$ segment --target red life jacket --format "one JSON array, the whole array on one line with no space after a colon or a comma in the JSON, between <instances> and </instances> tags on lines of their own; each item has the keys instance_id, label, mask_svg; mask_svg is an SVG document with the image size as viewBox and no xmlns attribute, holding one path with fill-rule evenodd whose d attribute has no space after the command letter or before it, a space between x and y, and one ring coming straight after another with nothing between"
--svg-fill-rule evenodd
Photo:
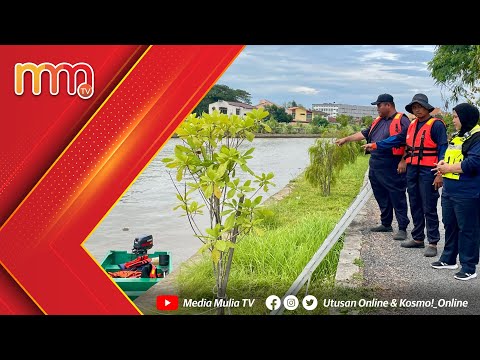
<instances>
[{"instance_id":1,"label":"red life jacket","mask_svg":"<svg viewBox=\"0 0 480 360\"><path fill-rule=\"evenodd\" d=\"M141 278L141 271L122 270L120 271L112 272L108 272L109 275L113 278Z\"/></svg>"},{"instance_id":2,"label":"red life jacket","mask_svg":"<svg viewBox=\"0 0 480 360\"><path fill-rule=\"evenodd\" d=\"M392 136L399 134L401 131L401 121L400 121L403 115L403 113L397 113L392 120L392 121L389 128L389 135ZM392 148L392 151L393 155L403 155L405 152L405 146L401 146L401 147ZM382 117L378 116L373 122L370 128L370 130L368 136L369 138L372 131L378 123L382 118Z\"/></svg>"},{"instance_id":3,"label":"red life jacket","mask_svg":"<svg viewBox=\"0 0 480 360\"><path fill-rule=\"evenodd\" d=\"M433 125L436 120L440 121L445 125L442 119L435 118L431 118L422 126L418 132L416 132L418 119L414 119L411 123L407 131L406 143L407 143L406 149L407 153L406 158L406 163L416 165L435 167L434 163L438 163L438 145L432 140L431 131Z\"/></svg>"},{"instance_id":4,"label":"red life jacket","mask_svg":"<svg viewBox=\"0 0 480 360\"><path fill-rule=\"evenodd\" d=\"M124 265L123 268L131 270L136 270L140 267L149 263L153 260L147 256L149 255L142 255L144 256L140 256L133 260L125 263ZM122 269L122 266L120 266L121 267Z\"/></svg>"}]
</instances>

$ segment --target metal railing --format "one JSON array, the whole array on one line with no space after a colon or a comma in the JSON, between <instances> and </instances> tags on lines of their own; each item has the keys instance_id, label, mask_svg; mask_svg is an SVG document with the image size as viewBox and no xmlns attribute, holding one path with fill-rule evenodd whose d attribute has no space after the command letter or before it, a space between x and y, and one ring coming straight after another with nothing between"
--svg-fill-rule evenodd
<instances>
[{"instance_id":1,"label":"metal railing","mask_svg":"<svg viewBox=\"0 0 480 360\"><path fill-rule=\"evenodd\" d=\"M281 304L279 308L270 312L270 315L279 315L283 313L284 309L283 303L285 298L290 295L296 295L308 280L307 289L307 293L311 277L313 273L331 249L333 247L349 225L363 207L373 193L369 182L367 181L362 189L333 230L328 236L297 278L286 293L281 299Z\"/></svg>"}]
</instances>

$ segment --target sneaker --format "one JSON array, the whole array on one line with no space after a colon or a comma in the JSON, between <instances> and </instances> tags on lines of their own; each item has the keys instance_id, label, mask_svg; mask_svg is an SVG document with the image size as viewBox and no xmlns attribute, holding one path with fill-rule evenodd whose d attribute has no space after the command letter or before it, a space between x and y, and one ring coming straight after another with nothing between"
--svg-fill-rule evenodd
<instances>
[{"instance_id":1,"label":"sneaker","mask_svg":"<svg viewBox=\"0 0 480 360\"><path fill-rule=\"evenodd\" d=\"M454 276L455 279L462 280L468 280L473 279L477 277L477 275L476 273L470 274L472 273L457 272Z\"/></svg>"},{"instance_id":2,"label":"sneaker","mask_svg":"<svg viewBox=\"0 0 480 360\"><path fill-rule=\"evenodd\" d=\"M382 224L376 227L373 227L369 230L372 232L393 232L393 230L392 226L385 226Z\"/></svg>"},{"instance_id":3,"label":"sneaker","mask_svg":"<svg viewBox=\"0 0 480 360\"><path fill-rule=\"evenodd\" d=\"M437 247L435 246L427 246L426 250L425 248L424 256L427 257L433 257L437 255Z\"/></svg>"},{"instance_id":4,"label":"sneaker","mask_svg":"<svg viewBox=\"0 0 480 360\"><path fill-rule=\"evenodd\" d=\"M416 241L412 240L408 240L401 243L401 247L408 248L423 248L425 247L424 242L418 243Z\"/></svg>"},{"instance_id":5,"label":"sneaker","mask_svg":"<svg viewBox=\"0 0 480 360\"><path fill-rule=\"evenodd\" d=\"M431 267L437 269L458 269L458 264L456 264L450 265L444 262L438 261L431 263Z\"/></svg>"},{"instance_id":6,"label":"sneaker","mask_svg":"<svg viewBox=\"0 0 480 360\"><path fill-rule=\"evenodd\" d=\"M394 240L406 240L407 234L405 230L399 230L393 237Z\"/></svg>"}]
</instances>

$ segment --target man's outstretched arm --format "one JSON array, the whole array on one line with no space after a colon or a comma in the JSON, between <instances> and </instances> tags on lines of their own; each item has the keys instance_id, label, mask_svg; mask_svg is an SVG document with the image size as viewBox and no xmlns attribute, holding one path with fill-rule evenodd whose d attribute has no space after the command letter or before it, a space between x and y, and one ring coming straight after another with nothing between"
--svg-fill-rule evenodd
<instances>
[{"instance_id":1,"label":"man's outstretched arm","mask_svg":"<svg viewBox=\"0 0 480 360\"><path fill-rule=\"evenodd\" d=\"M339 146L340 146L348 142L356 141L360 141L365 139L364 134L363 136L362 132L359 132L340 139L338 139L334 142Z\"/></svg>"}]
</instances>

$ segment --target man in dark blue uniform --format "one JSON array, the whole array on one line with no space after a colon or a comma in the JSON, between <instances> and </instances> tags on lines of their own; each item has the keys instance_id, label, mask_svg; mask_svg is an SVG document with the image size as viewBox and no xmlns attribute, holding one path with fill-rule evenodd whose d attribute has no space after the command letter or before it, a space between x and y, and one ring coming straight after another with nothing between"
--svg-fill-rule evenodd
<instances>
[{"instance_id":1,"label":"man in dark blue uniform","mask_svg":"<svg viewBox=\"0 0 480 360\"><path fill-rule=\"evenodd\" d=\"M374 232L393 232L392 223L394 210L399 230L394 236L394 240L406 240L406 228L410 222L407 215L406 182L406 164L403 158L403 146L386 148L371 152L369 163L369 178L375 198L381 211L381 225L369 229ZM340 146L347 142L365 140L369 143L375 143L396 135L404 140L403 145L405 144L406 135L410 122L407 116L396 111L393 95L382 93L372 105L376 105L379 117L375 119L371 126L359 132L337 140L336 144Z\"/></svg>"},{"instance_id":2,"label":"man in dark blue uniform","mask_svg":"<svg viewBox=\"0 0 480 360\"><path fill-rule=\"evenodd\" d=\"M407 165L407 186L410 204L410 209L413 222L412 239L401 243L402 248L425 248L425 228L427 233L428 246L423 254L427 257L437 256L437 244L440 239L437 205L439 197L439 189L443 184L442 176L433 174L432 170L438 161L443 159L447 144L446 126L441 119L434 118L430 114L435 108L428 103L428 97L424 94L416 94L405 109L416 116L409 126L406 139L399 136L394 136L386 140L371 144L367 144L363 146L366 150L384 150L406 142L407 146L405 158Z\"/></svg>"}]
</instances>

